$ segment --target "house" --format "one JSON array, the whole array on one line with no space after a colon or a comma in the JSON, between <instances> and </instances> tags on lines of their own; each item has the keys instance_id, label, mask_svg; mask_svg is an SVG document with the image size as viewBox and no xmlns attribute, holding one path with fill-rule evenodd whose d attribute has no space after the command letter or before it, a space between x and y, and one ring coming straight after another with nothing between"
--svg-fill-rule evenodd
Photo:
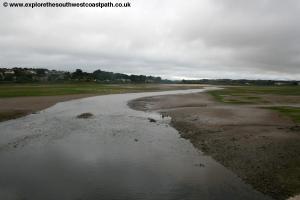
<instances>
[{"instance_id":1,"label":"house","mask_svg":"<svg viewBox=\"0 0 300 200\"><path fill-rule=\"evenodd\" d=\"M27 70L26 72L27 74L36 75L37 74L36 71L32 70Z\"/></svg>"},{"instance_id":2,"label":"house","mask_svg":"<svg viewBox=\"0 0 300 200\"><path fill-rule=\"evenodd\" d=\"M5 72L4 70L4 75L14 75L16 73L12 70L6 70Z\"/></svg>"},{"instance_id":3,"label":"house","mask_svg":"<svg viewBox=\"0 0 300 200\"><path fill-rule=\"evenodd\" d=\"M283 82L275 82L274 84L278 86L287 85L287 83Z\"/></svg>"}]
</instances>

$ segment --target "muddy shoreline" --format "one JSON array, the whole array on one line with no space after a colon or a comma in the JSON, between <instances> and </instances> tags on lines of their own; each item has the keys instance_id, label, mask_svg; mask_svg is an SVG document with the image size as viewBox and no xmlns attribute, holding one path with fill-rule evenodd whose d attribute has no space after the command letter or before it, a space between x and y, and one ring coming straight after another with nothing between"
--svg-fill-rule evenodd
<instances>
[{"instance_id":1,"label":"muddy shoreline","mask_svg":"<svg viewBox=\"0 0 300 200\"><path fill-rule=\"evenodd\" d=\"M170 118L162 119L158 113L138 112L129 108L126 103L131 100L148 96L202 92L202 89L191 90L171 91L147 93L137 93L99 96L61 103L34 115L0 124L0 144L1 148L0 155L1 166L0 177L0 199L63 200L86 199L113 199L117 200L130 199L139 199L180 200L184 199L195 200L221 200L225 199L246 200L269 200L272 199L254 190L249 185L245 184L234 174L211 158L196 150L189 141L178 137L178 132L169 126Z\"/></svg>"},{"instance_id":2,"label":"muddy shoreline","mask_svg":"<svg viewBox=\"0 0 300 200\"><path fill-rule=\"evenodd\" d=\"M22 97L4 98L0 98L0 122L25 116L29 114L38 112L41 110L45 109L54 105L57 103L72 100L88 97L95 96L98 94L78 94L76 95L69 95L53 96L49 96L27 97Z\"/></svg>"},{"instance_id":3,"label":"muddy shoreline","mask_svg":"<svg viewBox=\"0 0 300 200\"><path fill-rule=\"evenodd\" d=\"M168 84L152 84L142 86L136 85L128 85L117 87L112 87L111 91L107 91L101 87L95 94L90 91L85 91L87 88L83 88L82 90L90 93L74 94L70 94L50 96L51 92L50 90L49 96L27 96L5 97L0 97L0 122L8 120L14 119L25 116L29 114L36 113L47 108L51 107L57 103L72 100L89 97L103 95L118 93L129 93L157 91L164 91L192 89L196 89L203 88L204 85L198 86L200 85ZM21 85L16 85L17 89L16 90L17 94L19 93L30 91L37 86L31 87L17 88ZM45 84L45 92L50 85ZM58 91L60 89L53 87ZM68 86L66 83L66 87Z\"/></svg>"},{"instance_id":4,"label":"muddy shoreline","mask_svg":"<svg viewBox=\"0 0 300 200\"><path fill-rule=\"evenodd\" d=\"M205 93L198 93L196 94L174 95L150 97L138 99L132 101L127 104L132 108L137 110L161 112L163 116L170 116L172 126L178 130L183 138L189 139L194 146L210 156L231 170L246 182L252 185L255 189L276 199L286 199L295 195L299 194L299 183L300 177L296 177L299 172L300 156L300 136L299 129L293 129L296 125L291 119L283 117L274 111L253 106L241 105L230 105L216 102L211 96Z\"/></svg>"}]
</instances>

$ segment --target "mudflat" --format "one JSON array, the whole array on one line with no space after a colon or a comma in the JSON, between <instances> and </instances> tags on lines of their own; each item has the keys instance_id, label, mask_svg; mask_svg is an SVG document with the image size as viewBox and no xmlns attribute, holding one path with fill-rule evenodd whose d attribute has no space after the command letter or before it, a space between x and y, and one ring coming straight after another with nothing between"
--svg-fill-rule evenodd
<instances>
[{"instance_id":1,"label":"mudflat","mask_svg":"<svg viewBox=\"0 0 300 200\"><path fill-rule=\"evenodd\" d=\"M0 122L3 121L18 118L41 110L49 107L57 103L74 99L100 95L134 92L158 91L171 90L187 89L194 88L202 88L202 86L196 85L172 84L112 84L108 85L92 83L74 83L70 84L64 83L66 84L6 84L0 85Z\"/></svg>"},{"instance_id":2,"label":"mudflat","mask_svg":"<svg viewBox=\"0 0 300 200\"><path fill-rule=\"evenodd\" d=\"M41 110L49 107L59 102L67 101L69 100L82 98L91 96L95 96L92 94L76 94L74 95L69 95L51 96L47 96L25 97L20 97L4 98L0 98L0 122L3 121L16 118L40 111Z\"/></svg>"},{"instance_id":3,"label":"mudflat","mask_svg":"<svg viewBox=\"0 0 300 200\"><path fill-rule=\"evenodd\" d=\"M283 115L275 110L262 108L262 105L249 104L228 104L216 101L214 97L206 93L199 93L195 94L173 95L142 98L129 102L129 106L137 110L150 111L158 111L164 116L169 116L172 118L171 123L180 133L183 138L189 139L194 146L210 156L234 172L246 182L250 184L256 189L276 199L286 199L300 193L300 133L299 124L288 117ZM270 96L265 95L269 100L280 101L279 97L273 98ZM293 101L299 102L299 96L293 97Z\"/></svg>"},{"instance_id":4,"label":"mudflat","mask_svg":"<svg viewBox=\"0 0 300 200\"><path fill-rule=\"evenodd\" d=\"M202 89L182 91L168 91L157 93L142 93L111 95L100 96L61 103L51 108L25 118L4 123L0 123L0 157L1 163L0 180L0 199L61 200L88 199L156 199L165 200L169 199L178 200L186 199L195 200L221 200L225 199L246 200L270 200L270 198L256 191L244 183L232 173L209 157L196 150L187 140L180 138L178 132L169 126L169 118L163 119L158 113L137 112L127 107L127 101L148 96L197 92L203 91Z\"/></svg>"}]
</instances>

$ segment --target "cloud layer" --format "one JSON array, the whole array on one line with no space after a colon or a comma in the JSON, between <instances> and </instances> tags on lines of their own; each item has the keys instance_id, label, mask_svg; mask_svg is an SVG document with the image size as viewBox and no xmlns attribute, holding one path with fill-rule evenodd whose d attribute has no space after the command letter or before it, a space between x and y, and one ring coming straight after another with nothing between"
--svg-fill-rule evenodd
<instances>
[{"instance_id":1,"label":"cloud layer","mask_svg":"<svg viewBox=\"0 0 300 200\"><path fill-rule=\"evenodd\" d=\"M179 0L131 0L132 8L37 8L33 9L25 8L0 8L0 66L38 66L56 69L73 70L80 67L87 71L92 71L99 68L116 72L157 75L167 78L240 78L289 79L300 79L300 2L296 0L254 0L248 1L224 0L191 0L187 1Z\"/></svg>"}]
</instances>

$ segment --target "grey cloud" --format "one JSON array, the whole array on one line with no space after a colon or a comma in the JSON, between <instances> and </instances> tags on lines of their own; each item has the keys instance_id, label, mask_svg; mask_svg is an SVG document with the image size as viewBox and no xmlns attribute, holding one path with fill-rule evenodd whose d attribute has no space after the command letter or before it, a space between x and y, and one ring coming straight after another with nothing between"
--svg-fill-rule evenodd
<instances>
[{"instance_id":1,"label":"grey cloud","mask_svg":"<svg viewBox=\"0 0 300 200\"><path fill-rule=\"evenodd\" d=\"M91 8L79 9L41 9L18 9L0 8L0 65L7 66L44 66L58 69L71 70L81 67L89 71L99 68L117 72L159 75L168 78L263 78L286 79L300 79L300 48L299 44L300 27L298 23L300 16L300 3L295 0L282 1L278 0L255 0L251 1L217 0L189 1L173 0L132 1L133 7L128 9L105 8L100 10Z\"/></svg>"}]
</instances>

